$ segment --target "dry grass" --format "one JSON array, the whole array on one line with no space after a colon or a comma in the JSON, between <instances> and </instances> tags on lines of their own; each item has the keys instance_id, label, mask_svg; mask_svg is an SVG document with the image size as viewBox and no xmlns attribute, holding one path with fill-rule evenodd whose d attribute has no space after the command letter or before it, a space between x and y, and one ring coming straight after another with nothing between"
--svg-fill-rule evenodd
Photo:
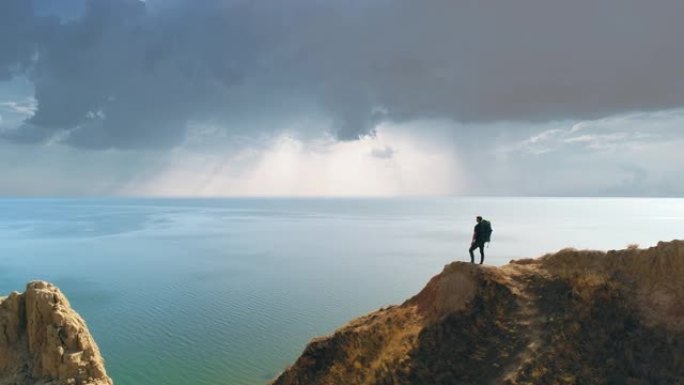
<instances>
[{"instance_id":1,"label":"dry grass","mask_svg":"<svg viewBox=\"0 0 684 385\"><path fill-rule=\"evenodd\" d=\"M353 321L329 337L312 342L298 361L275 381L275 385L325 385L498 384L516 385L529 384L684 384L684 241L672 241L647 250L629 246L626 250L606 252L567 249L533 260L519 260L501 268L483 267L460 263L450 264L417 295L401 305L384 309Z\"/></svg>"}]
</instances>

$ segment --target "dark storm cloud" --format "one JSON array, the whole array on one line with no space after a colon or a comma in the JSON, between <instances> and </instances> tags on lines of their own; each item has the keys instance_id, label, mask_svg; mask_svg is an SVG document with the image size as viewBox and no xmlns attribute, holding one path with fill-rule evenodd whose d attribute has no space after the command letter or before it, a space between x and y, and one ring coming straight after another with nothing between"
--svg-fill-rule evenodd
<instances>
[{"instance_id":1,"label":"dark storm cloud","mask_svg":"<svg viewBox=\"0 0 684 385\"><path fill-rule=\"evenodd\" d=\"M349 140L371 133L379 122L436 119L481 123L500 121L538 122L566 119L591 119L633 111L669 109L684 106L684 46L679 43L684 33L684 2L677 0L638 1L634 0L518 1L387 0L340 2L307 0L273 1L182 1L90 0L79 17L53 24L45 34L45 18L26 8L27 1L6 0L1 4L0 21L11 20L0 37L0 76L25 69L35 84L38 107L34 116L11 134L15 140L40 141L50 138L86 148L170 147L182 143L190 123L214 123L241 133L275 129L280 117L310 113L329 117L338 139ZM249 122L265 116L272 118L256 125Z\"/></svg>"},{"instance_id":2,"label":"dark storm cloud","mask_svg":"<svg viewBox=\"0 0 684 385\"><path fill-rule=\"evenodd\" d=\"M0 81L9 79L15 73L20 73L24 71L30 62L31 57L35 49L35 36L37 24L33 16L33 10L30 2L23 0L4 0L0 5Z\"/></svg>"},{"instance_id":3,"label":"dark storm cloud","mask_svg":"<svg viewBox=\"0 0 684 385\"><path fill-rule=\"evenodd\" d=\"M8 134L17 141L32 142L54 137L75 146L91 148L169 147L183 141L189 121L194 120L222 119L230 109L231 88L239 85L248 70L256 66L254 51L268 52L253 36L258 23L249 20L248 9L235 6L224 12L217 2L199 6L183 4L174 9L153 14L144 3L134 0L93 0L88 3L82 18L55 25L53 32L40 41L36 62L30 72L38 105L37 111L20 129Z\"/></svg>"}]
</instances>

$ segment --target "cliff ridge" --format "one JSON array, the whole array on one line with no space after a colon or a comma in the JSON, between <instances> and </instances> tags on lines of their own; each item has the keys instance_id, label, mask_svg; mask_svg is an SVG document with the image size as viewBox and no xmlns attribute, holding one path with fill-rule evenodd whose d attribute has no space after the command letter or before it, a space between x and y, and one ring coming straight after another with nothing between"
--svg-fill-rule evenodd
<instances>
[{"instance_id":1,"label":"cliff ridge","mask_svg":"<svg viewBox=\"0 0 684 385\"><path fill-rule=\"evenodd\" d=\"M518 260L501 267L483 266L460 262L450 263L416 295L400 305L384 308L355 320L326 337L313 339L296 362L273 381L271 385L318 385L501 384L512 385L535 384L616 384L635 385L684 383L684 241L671 241L646 249L631 248L607 252L567 249L535 259Z\"/></svg>"}]
</instances>

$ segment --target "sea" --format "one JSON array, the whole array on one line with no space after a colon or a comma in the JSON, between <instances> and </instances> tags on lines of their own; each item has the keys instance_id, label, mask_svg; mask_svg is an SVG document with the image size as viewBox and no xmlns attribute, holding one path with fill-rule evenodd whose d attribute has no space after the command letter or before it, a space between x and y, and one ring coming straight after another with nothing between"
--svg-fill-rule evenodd
<instances>
[{"instance_id":1,"label":"sea","mask_svg":"<svg viewBox=\"0 0 684 385\"><path fill-rule=\"evenodd\" d=\"M653 247L658 241L684 238L684 199L616 198L444 198L277 199L273 198L186 199L0 199L0 294L23 290L29 280L46 280L57 284L86 321L106 361L107 370L117 385L263 385L294 361L313 337L329 334L349 320L382 307L400 303L419 291L444 265L454 261L469 261L468 249L477 214L492 222L492 242L486 250L486 264L502 265L513 259L536 257L568 247L607 250L635 245Z\"/></svg>"}]
</instances>

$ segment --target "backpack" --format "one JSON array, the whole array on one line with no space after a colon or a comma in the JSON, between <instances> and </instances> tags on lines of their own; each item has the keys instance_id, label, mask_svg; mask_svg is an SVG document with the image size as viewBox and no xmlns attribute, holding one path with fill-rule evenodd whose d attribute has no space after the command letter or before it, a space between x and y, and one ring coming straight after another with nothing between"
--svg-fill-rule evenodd
<instances>
[{"instance_id":1,"label":"backpack","mask_svg":"<svg viewBox=\"0 0 684 385\"><path fill-rule=\"evenodd\" d=\"M484 242L491 242L491 235L493 231L490 221L482 219L481 225L483 229L484 238Z\"/></svg>"}]
</instances>

